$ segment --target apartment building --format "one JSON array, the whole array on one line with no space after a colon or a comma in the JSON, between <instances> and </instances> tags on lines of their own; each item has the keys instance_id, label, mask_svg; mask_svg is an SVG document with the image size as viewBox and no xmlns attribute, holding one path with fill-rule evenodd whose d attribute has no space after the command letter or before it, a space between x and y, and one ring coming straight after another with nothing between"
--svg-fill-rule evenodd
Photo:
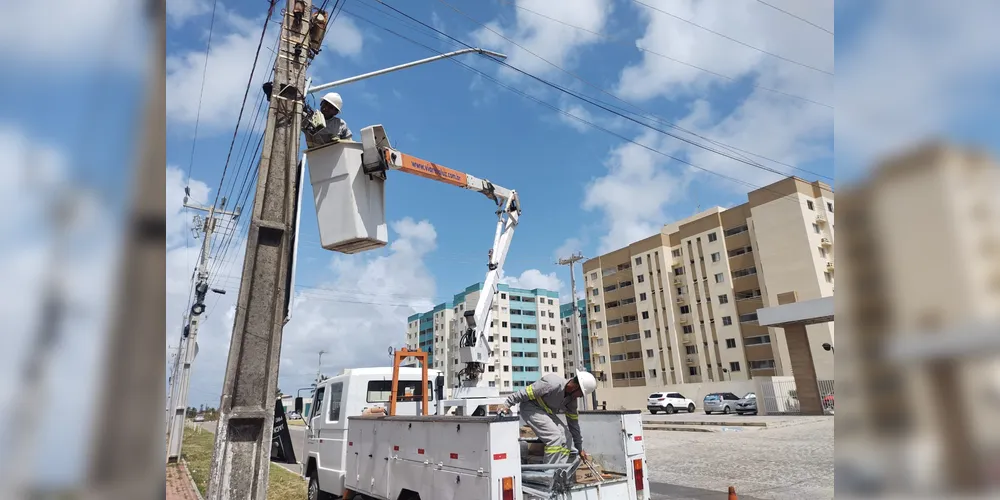
<instances>
[{"instance_id":1,"label":"apartment building","mask_svg":"<svg viewBox=\"0 0 1000 500\"><path fill-rule=\"evenodd\" d=\"M560 308L560 318L563 337L564 374L570 375L581 369L577 362L578 357L574 350L572 322L572 304L562 304ZM582 354L583 369L588 371L592 369L586 313L587 308L586 299L579 299L577 305L580 332L579 347Z\"/></svg>"},{"instance_id":2,"label":"apartment building","mask_svg":"<svg viewBox=\"0 0 1000 500\"><path fill-rule=\"evenodd\" d=\"M500 284L494 298L493 317L488 339L492 352L481 385L499 388L502 394L522 389L545 374L564 372L562 331L560 327L560 304L557 292L541 289L525 290ZM452 388L458 384L457 372L464 367L458 358L460 337L465 327L464 312L475 308L484 284L477 283L456 294L450 302L439 304L429 311L408 317L406 344L411 349L419 348L429 353L430 367L445 371L445 387Z\"/></svg>"},{"instance_id":3,"label":"apartment building","mask_svg":"<svg viewBox=\"0 0 1000 500\"><path fill-rule=\"evenodd\" d=\"M587 312L593 370L604 383L619 387L750 379L756 376L791 375L791 365L783 330L758 326L756 310L777 304L777 295L794 290L802 301L834 294L834 195L829 185L790 177L749 193L746 203L727 209L716 207L662 227L657 234L583 263L587 302ZM823 342L833 342L833 323L809 326L807 330L819 379L833 379L833 356L822 349Z\"/></svg>"}]
</instances>

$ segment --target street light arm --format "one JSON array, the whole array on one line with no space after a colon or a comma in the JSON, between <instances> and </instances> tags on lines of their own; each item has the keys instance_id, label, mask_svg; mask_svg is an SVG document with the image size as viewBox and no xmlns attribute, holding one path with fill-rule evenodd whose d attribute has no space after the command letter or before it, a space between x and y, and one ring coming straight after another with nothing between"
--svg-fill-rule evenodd
<instances>
[{"instance_id":1,"label":"street light arm","mask_svg":"<svg viewBox=\"0 0 1000 500\"><path fill-rule=\"evenodd\" d=\"M464 54L473 52L499 59L506 59L506 55L496 52L480 48L467 48L459 50L387 68L312 87L308 87L306 93L311 94L362 80L392 72Z\"/></svg>"}]
</instances>

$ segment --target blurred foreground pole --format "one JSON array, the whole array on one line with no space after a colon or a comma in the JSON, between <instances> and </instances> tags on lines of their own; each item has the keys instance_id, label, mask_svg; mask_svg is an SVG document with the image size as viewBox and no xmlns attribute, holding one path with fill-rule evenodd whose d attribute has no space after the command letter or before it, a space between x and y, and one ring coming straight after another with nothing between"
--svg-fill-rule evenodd
<instances>
[{"instance_id":1,"label":"blurred foreground pole","mask_svg":"<svg viewBox=\"0 0 1000 500\"><path fill-rule=\"evenodd\" d=\"M134 177L132 201L125 219L115 304L110 320L101 383L98 388L98 398L86 477L86 498L129 499L163 498L165 485L163 456L165 443L160 429L165 391L163 336L165 321L165 289L163 279L165 256L165 192L164 187L165 149L165 0L146 0L148 9L146 21L151 32L147 97L141 129L142 133Z\"/></svg>"}]
</instances>

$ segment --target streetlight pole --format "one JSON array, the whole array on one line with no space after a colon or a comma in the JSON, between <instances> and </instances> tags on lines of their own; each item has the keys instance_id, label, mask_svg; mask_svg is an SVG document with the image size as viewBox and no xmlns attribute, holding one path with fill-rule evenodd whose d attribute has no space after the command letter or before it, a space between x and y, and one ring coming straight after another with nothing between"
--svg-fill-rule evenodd
<instances>
[{"instance_id":1,"label":"streetlight pole","mask_svg":"<svg viewBox=\"0 0 1000 500\"><path fill-rule=\"evenodd\" d=\"M325 352L327 351L321 350L318 353L318 362L317 369L316 384L318 388L318 385L321 381L321 369L322 357Z\"/></svg>"},{"instance_id":2,"label":"streetlight pole","mask_svg":"<svg viewBox=\"0 0 1000 500\"><path fill-rule=\"evenodd\" d=\"M459 50L387 68L316 86L309 87L305 93L312 94L338 86L344 85L377 76L444 59L464 54L473 52L499 59L506 59L506 55L500 53L479 48L468 48Z\"/></svg>"}]
</instances>

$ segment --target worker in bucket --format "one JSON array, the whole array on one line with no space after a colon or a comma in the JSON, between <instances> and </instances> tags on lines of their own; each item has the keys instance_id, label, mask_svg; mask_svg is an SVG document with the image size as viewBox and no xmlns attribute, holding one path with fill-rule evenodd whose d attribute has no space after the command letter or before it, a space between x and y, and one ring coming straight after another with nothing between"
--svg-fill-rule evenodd
<instances>
[{"instance_id":1,"label":"worker in bucket","mask_svg":"<svg viewBox=\"0 0 1000 500\"><path fill-rule=\"evenodd\" d=\"M581 459L589 461L589 455L584 451L577 410L578 399L592 393L596 388L596 379L590 372L578 371L574 377L568 380L556 374L548 374L530 385L524 390L511 394L500 408L500 413L509 413L511 406L520 405L519 416L544 443L544 463L549 464L567 463L574 450L567 447L570 441ZM565 413L567 424L557 417L557 413Z\"/></svg>"},{"instance_id":2,"label":"worker in bucket","mask_svg":"<svg viewBox=\"0 0 1000 500\"><path fill-rule=\"evenodd\" d=\"M342 98L338 93L332 92L325 95L322 99L319 111L325 120L326 126L312 134L306 134L307 146L311 148L327 144L336 140L352 140L352 133L343 119L338 116L342 109Z\"/></svg>"}]
</instances>

